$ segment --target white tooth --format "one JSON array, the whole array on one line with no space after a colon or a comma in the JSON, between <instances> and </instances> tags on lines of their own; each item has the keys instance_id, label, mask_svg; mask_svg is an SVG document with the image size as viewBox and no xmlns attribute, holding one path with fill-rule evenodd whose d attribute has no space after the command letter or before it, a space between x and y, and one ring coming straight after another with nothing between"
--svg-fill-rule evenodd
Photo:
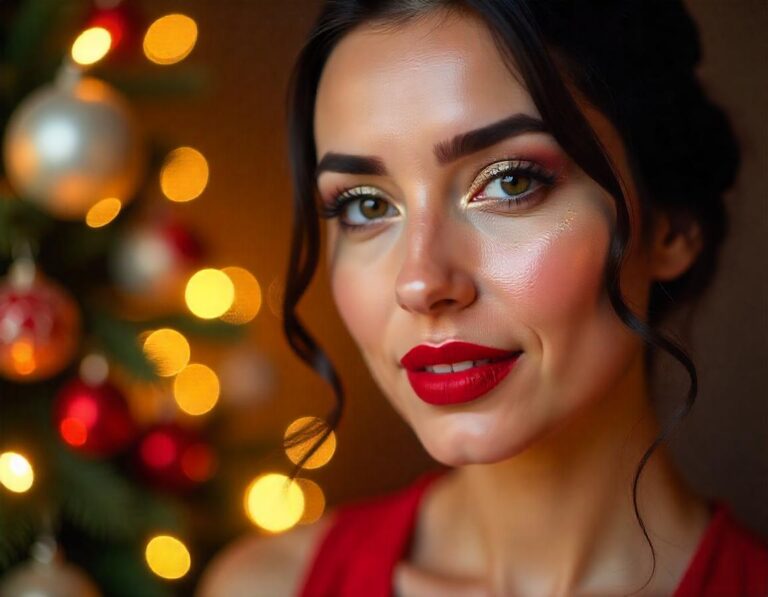
<instances>
[{"instance_id":1,"label":"white tooth","mask_svg":"<svg viewBox=\"0 0 768 597\"><path fill-rule=\"evenodd\" d=\"M455 363L451 365L451 367L453 372L458 372L466 370L473 366L473 361L464 361L462 362Z\"/></svg>"},{"instance_id":2,"label":"white tooth","mask_svg":"<svg viewBox=\"0 0 768 597\"><path fill-rule=\"evenodd\" d=\"M482 360L475 361L474 364L476 366L480 366L488 364L490 361L490 359L480 359Z\"/></svg>"},{"instance_id":3,"label":"white tooth","mask_svg":"<svg viewBox=\"0 0 768 597\"><path fill-rule=\"evenodd\" d=\"M452 369L450 364L439 364L431 367L432 372L437 373L449 373L453 370Z\"/></svg>"}]
</instances>

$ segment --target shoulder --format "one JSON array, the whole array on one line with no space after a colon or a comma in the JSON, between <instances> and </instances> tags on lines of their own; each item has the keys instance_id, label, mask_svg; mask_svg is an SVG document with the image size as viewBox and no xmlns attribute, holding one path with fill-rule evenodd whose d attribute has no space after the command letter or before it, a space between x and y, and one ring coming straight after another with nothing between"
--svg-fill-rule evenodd
<instances>
[{"instance_id":1,"label":"shoulder","mask_svg":"<svg viewBox=\"0 0 768 597\"><path fill-rule=\"evenodd\" d=\"M728 506L721 506L723 522L722 544L730 553L736 555L743 561L748 561L761 568L768 579L768 543L763 537L740 521Z\"/></svg>"},{"instance_id":2,"label":"shoulder","mask_svg":"<svg viewBox=\"0 0 768 597\"><path fill-rule=\"evenodd\" d=\"M197 597L252 597L258 588L258 594L273 595L295 595L310 564L316 546L330 526L335 513L329 512L318 521L310 525L297 527L282 534L272 536L246 535L236 540L217 555L205 570L197 591Z\"/></svg>"},{"instance_id":3,"label":"shoulder","mask_svg":"<svg viewBox=\"0 0 768 597\"><path fill-rule=\"evenodd\" d=\"M768 595L768 545L759 535L741 523L733 514L729 506L723 502L716 502L714 515L711 524L707 530L675 596L680 597L708 595Z\"/></svg>"}]
</instances>

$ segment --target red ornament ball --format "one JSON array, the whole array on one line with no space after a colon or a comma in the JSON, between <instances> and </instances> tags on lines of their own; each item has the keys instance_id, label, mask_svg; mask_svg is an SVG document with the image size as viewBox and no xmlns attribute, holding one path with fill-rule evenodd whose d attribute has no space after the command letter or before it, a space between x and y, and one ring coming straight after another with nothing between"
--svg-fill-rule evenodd
<instances>
[{"instance_id":1,"label":"red ornament ball","mask_svg":"<svg viewBox=\"0 0 768 597\"><path fill-rule=\"evenodd\" d=\"M0 284L0 375L15 381L30 382L48 378L62 371L72 360L79 346L81 323L80 312L75 302L63 288L31 269L18 269Z\"/></svg>"},{"instance_id":2,"label":"red ornament ball","mask_svg":"<svg viewBox=\"0 0 768 597\"><path fill-rule=\"evenodd\" d=\"M90 456L106 457L111 456L126 448L134 439L138 433L124 396L108 381L98 385L90 385L78 378L71 381L61 389L54 405L54 422L61 438L69 446L77 451Z\"/></svg>"},{"instance_id":3,"label":"red ornament ball","mask_svg":"<svg viewBox=\"0 0 768 597\"><path fill-rule=\"evenodd\" d=\"M209 479L213 475L216 465L215 456L210 446L195 431L181 427L172 423L154 425L144 435L138 445L138 463L142 474L153 486L172 491L186 491Z\"/></svg>"}]
</instances>

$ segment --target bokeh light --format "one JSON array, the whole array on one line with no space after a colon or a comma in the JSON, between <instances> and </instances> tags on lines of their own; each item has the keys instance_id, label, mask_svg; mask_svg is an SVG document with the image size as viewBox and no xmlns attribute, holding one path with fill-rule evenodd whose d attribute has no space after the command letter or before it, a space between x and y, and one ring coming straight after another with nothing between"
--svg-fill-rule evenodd
<instances>
[{"instance_id":1,"label":"bokeh light","mask_svg":"<svg viewBox=\"0 0 768 597\"><path fill-rule=\"evenodd\" d=\"M177 446L173 439L165 432L161 430L156 430L147 435L140 445L140 455L144 463L151 469L164 469L170 466L177 458Z\"/></svg>"},{"instance_id":2,"label":"bokeh light","mask_svg":"<svg viewBox=\"0 0 768 597\"><path fill-rule=\"evenodd\" d=\"M10 451L0 453L0 483L9 490L16 493L23 493L27 491L32 487L34 480L34 472L31 464L28 459L18 452Z\"/></svg>"},{"instance_id":3,"label":"bokeh light","mask_svg":"<svg viewBox=\"0 0 768 597\"><path fill-rule=\"evenodd\" d=\"M326 502L323 490L317 483L309 479L301 478L297 480L301 488L304 495L305 503L303 514L298 524L310 524L319 520L324 513Z\"/></svg>"},{"instance_id":4,"label":"bokeh light","mask_svg":"<svg viewBox=\"0 0 768 597\"><path fill-rule=\"evenodd\" d=\"M215 372L204 364L190 364L180 371L174 380L173 390L174 398L180 409L190 415L201 415L210 411L218 401L220 392L220 382Z\"/></svg>"},{"instance_id":5,"label":"bokeh light","mask_svg":"<svg viewBox=\"0 0 768 597\"><path fill-rule=\"evenodd\" d=\"M169 14L154 21L147 30L143 42L143 49L147 58L156 64L167 65L176 63L184 59L193 49L197 40L198 30L196 22L191 18L182 14Z\"/></svg>"},{"instance_id":6,"label":"bokeh light","mask_svg":"<svg viewBox=\"0 0 768 597\"><path fill-rule=\"evenodd\" d=\"M90 208L86 214L85 219L86 224L92 228L99 228L105 226L114 220L120 212L122 208L122 203L119 198L109 197L99 201Z\"/></svg>"},{"instance_id":7,"label":"bokeh light","mask_svg":"<svg viewBox=\"0 0 768 597\"><path fill-rule=\"evenodd\" d=\"M28 338L22 338L15 341L11 346L9 351L11 362L11 366L18 375L23 376L30 375L36 371L38 367L37 360L35 356L35 350L33 342Z\"/></svg>"},{"instance_id":8,"label":"bokeh light","mask_svg":"<svg viewBox=\"0 0 768 597\"><path fill-rule=\"evenodd\" d=\"M179 147L168 154L160 173L160 184L163 194L170 200L176 202L186 202L197 198L204 190L207 185L209 176L209 168L206 158L196 149L189 147Z\"/></svg>"},{"instance_id":9,"label":"bokeh light","mask_svg":"<svg viewBox=\"0 0 768 597\"><path fill-rule=\"evenodd\" d=\"M284 440L288 439L291 435L303 429L307 429L307 438L293 445L285 444L285 451L290 460L295 464L308 452L327 425L322 419L315 417L302 417L292 422L287 428L284 435ZM331 460L336 448L336 439L334 431L330 431L328 436L303 466L308 469L319 468Z\"/></svg>"},{"instance_id":10,"label":"bokeh light","mask_svg":"<svg viewBox=\"0 0 768 597\"><path fill-rule=\"evenodd\" d=\"M80 34L72 45L71 52L72 59L77 63L81 65L90 65L95 63L102 59L110 50L112 43L112 37L108 30L102 27L91 27Z\"/></svg>"},{"instance_id":11,"label":"bokeh light","mask_svg":"<svg viewBox=\"0 0 768 597\"><path fill-rule=\"evenodd\" d=\"M275 533L286 530L294 526L302 517L305 503L303 493L298 483L285 475L277 473L268 473L254 479L246 490L244 503L246 512L251 521L263 529Z\"/></svg>"},{"instance_id":12,"label":"bokeh light","mask_svg":"<svg viewBox=\"0 0 768 597\"><path fill-rule=\"evenodd\" d=\"M205 268L192 275L186 285L185 298L187 306L194 315L204 319L213 319L221 316L229 310L234 300L234 286L231 279L223 271L211 268Z\"/></svg>"},{"instance_id":13,"label":"bokeh light","mask_svg":"<svg viewBox=\"0 0 768 597\"><path fill-rule=\"evenodd\" d=\"M235 324L245 324L255 318L261 308L262 300L261 288L257 280L250 272L242 267L227 267L222 270L233 282L235 292L233 304L227 312L221 316L222 321Z\"/></svg>"},{"instance_id":14,"label":"bokeh light","mask_svg":"<svg viewBox=\"0 0 768 597\"><path fill-rule=\"evenodd\" d=\"M103 383L107 380L109 373L109 363L103 354L93 352L84 356L79 365L79 373L81 378L88 384L92 386L97 386Z\"/></svg>"},{"instance_id":15,"label":"bokeh light","mask_svg":"<svg viewBox=\"0 0 768 597\"><path fill-rule=\"evenodd\" d=\"M143 350L148 359L154 364L156 371L159 376L167 377L175 375L181 371L189 362L191 351L187 339L179 332L171 328L162 328L149 333L143 343Z\"/></svg>"},{"instance_id":16,"label":"bokeh light","mask_svg":"<svg viewBox=\"0 0 768 597\"><path fill-rule=\"evenodd\" d=\"M189 551L182 541L170 535L157 535L148 541L145 550L145 555L148 566L155 574L165 579L177 579L186 575L191 566L191 559Z\"/></svg>"},{"instance_id":17,"label":"bokeh light","mask_svg":"<svg viewBox=\"0 0 768 597\"><path fill-rule=\"evenodd\" d=\"M182 471L186 477L193 481L200 483L205 481L211 478L216 469L217 463L216 458L209 446L203 443L197 443L189 446L184 450L181 459L181 465Z\"/></svg>"}]
</instances>

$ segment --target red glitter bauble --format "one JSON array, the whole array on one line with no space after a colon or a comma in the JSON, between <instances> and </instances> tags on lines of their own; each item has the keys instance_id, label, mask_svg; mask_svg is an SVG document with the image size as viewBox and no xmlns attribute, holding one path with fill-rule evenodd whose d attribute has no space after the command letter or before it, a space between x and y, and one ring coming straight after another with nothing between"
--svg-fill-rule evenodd
<instances>
[{"instance_id":1,"label":"red glitter bauble","mask_svg":"<svg viewBox=\"0 0 768 597\"><path fill-rule=\"evenodd\" d=\"M144 434L138 445L137 461L142 474L153 486L172 491L186 491L195 487L212 476L216 463L213 451L197 432L184 428L172 423L154 425Z\"/></svg>"},{"instance_id":2,"label":"red glitter bauble","mask_svg":"<svg viewBox=\"0 0 768 597\"><path fill-rule=\"evenodd\" d=\"M48 378L60 372L71 362L79 346L81 325L80 312L75 302L62 287L30 269L28 275L16 276L12 275L0 285L0 375L14 381L31 382Z\"/></svg>"},{"instance_id":3,"label":"red glitter bauble","mask_svg":"<svg viewBox=\"0 0 768 597\"><path fill-rule=\"evenodd\" d=\"M54 405L54 423L63 441L74 450L90 456L106 457L114 455L127 447L135 438L137 434L136 426L124 397L115 387L107 382L97 385L90 385L78 378L71 381L60 390Z\"/></svg>"}]
</instances>

